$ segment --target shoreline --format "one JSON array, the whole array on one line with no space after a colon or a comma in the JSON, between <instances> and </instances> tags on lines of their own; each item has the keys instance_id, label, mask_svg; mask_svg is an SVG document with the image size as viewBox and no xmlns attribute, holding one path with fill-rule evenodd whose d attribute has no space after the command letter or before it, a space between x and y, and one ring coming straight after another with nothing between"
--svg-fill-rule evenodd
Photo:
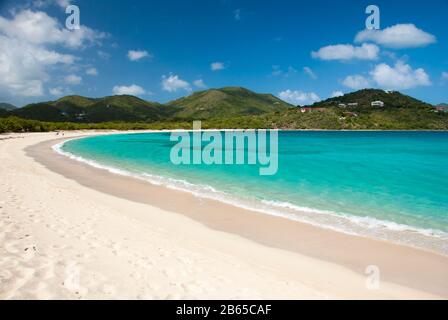
<instances>
[{"instance_id":1,"label":"shoreline","mask_svg":"<svg viewBox=\"0 0 448 320\"><path fill-rule=\"evenodd\" d=\"M121 176L76 161L55 153L51 148L57 141L53 139L27 148L27 153L51 170L92 189L136 202L148 204L172 212L176 212L201 223L211 229L240 236L268 247L285 250L336 264L362 275L368 265L379 265L384 280L390 282L443 296L448 296L448 280L445 272L448 267L448 257L431 252L382 241L343 234L335 231L327 230L302 223L251 211L208 199L200 199L184 192L169 189L165 187L152 185L134 178ZM126 186L126 191L116 188L117 185ZM147 196L149 194L158 194L156 198Z\"/></svg>"},{"instance_id":2,"label":"shoreline","mask_svg":"<svg viewBox=\"0 0 448 320\"><path fill-rule=\"evenodd\" d=\"M153 175L143 176L115 167L102 164L62 150L62 146L69 141L84 138L80 137L65 139L50 147L57 153L67 158L83 163L100 170L104 170L114 174L141 180L152 185L160 186L166 189L179 191L188 193L196 197L214 201L245 210L269 215L313 226L320 229L324 229L359 237L392 243L426 251L448 257L447 234L441 230L429 229L399 223L388 220L379 220L375 218L367 218L382 226L373 228L359 221L360 217L337 213L329 211L310 208L300 208L290 203L275 204L252 201L236 197L233 195L221 192L207 185L203 186L194 185L184 180L166 180L164 176ZM302 210L312 209L312 214ZM158 133L153 131L147 131L144 133ZM396 228L402 229L397 232ZM168 130L163 132L172 132ZM326 216L323 218L319 215Z\"/></svg>"}]
</instances>

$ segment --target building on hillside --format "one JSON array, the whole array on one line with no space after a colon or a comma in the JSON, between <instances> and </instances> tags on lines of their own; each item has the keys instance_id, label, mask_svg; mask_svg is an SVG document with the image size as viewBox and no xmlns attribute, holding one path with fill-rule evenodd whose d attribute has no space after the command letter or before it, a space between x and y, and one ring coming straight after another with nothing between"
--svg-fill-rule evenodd
<instances>
[{"instance_id":1,"label":"building on hillside","mask_svg":"<svg viewBox=\"0 0 448 320\"><path fill-rule=\"evenodd\" d=\"M347 105L343 103L339 103L338 106L339 107L346 107Z\"/></svg>"},{"instance_id":2,"label":"building on hillside","mask_svg":"<svg viewBox=\"0 0 448 320\"><path fill-rule=\"evenodd\" d=\"M348 103L347 105L350 107L357 107L358 105L358 103Z\"/></svg>"},{"instance_id":3,"label":"building on hillside","mask_svg":"<svg viewBox=\"0 0 448 320\"><path fill-rule=\"evenodd\" d=\"M384 102L382 101L372 101L371 104L372 107L376 107L374 106L380 107L384 107Z\"/></svg>"},{"instance_id":4,"label":"building on hillside","mask_svg":"<svg viewBox=\"0 0 448 320\"><path fill-rule=\"evenodd\" d=\"M435 106L435 111L440 112L448 112L448 106Z\"/></svg>"},{"instance_id":5,"label":"building on hillside","mask_svg":"<svg viewBox=\"0 0 448 320\"><path fill-rule=\"evenodd\" d=\"M300 110L301 113L310 112L321 112L325 111L325 108L306 107L301 107Z\"/></svg>"}]
</instances>

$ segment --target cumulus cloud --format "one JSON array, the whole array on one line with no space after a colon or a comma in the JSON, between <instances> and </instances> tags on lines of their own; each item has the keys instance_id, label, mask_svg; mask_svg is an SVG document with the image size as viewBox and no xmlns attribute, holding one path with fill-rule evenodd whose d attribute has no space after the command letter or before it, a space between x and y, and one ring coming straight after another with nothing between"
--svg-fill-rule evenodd
<instances>
[{"instance_id":1,"label":"cumulus cloud","mask_svg":"<svg viewBox=\"0 0 448 320\"><path fill-rule=\"evenodd\" d=\"M178 75L171 75L167 77L165 76L166 75L162 76L162 89L165 91L171 92L175 92L178 90L182 89L187 91L191 91L191 87L189 83L179 78Z\"/></svg>"},{"instance_id":2,"label":"cumulus cloud","mask_svg":"<svg viewBox=\"0 0 448 320\"><path fill-rule=\"evenodd\" d=\"M72 74L71 75L67 75L64 79L64 81L68 84L73 85L77 85L81 83L82 79L82 77Z\"/></svg>"},{"instance_id":3,"label":"cumulus cloud","mask_svg":"<svg viewBox=\"0 0 448 320\"><path fill-rule=\"evenodd\" d=\"M205 88L207 87L203 80L201 79L197 79L199 80L195 80L193 83L196 87L201 88Z\"/></svg>"},{"instance_id":4,"label":"cumulus cloud","mask_svg":"<svg viewBox=\"0 0 448 320\"><path fill-rule=\"evenodd\" d=\"M345 94L341 91L333 91L331 95L331 98L339 97L344 95Z\"/></svg>"},{"instance_id":5,"label":"cumulus cloud","mask_svg":"<svg viewBox=\"0 0 448 320\"><path fill-rule=\"evenodd\" d=\"M212 64L211 62L210 69L213 71L217 71L225 69L225 64L222 62L213 62Z\"/></svg>"},{"instance_id":6,"label":"cumulus cloud","mask_svg":"<svg viewBox=\"0 0 448 320\"><path fill-rule=\"evenodd\" d=\"M95 43L106 37L105 33L98 32L82 25L80 30L70 31L65 28L55 19L44 12L28 9L19 11L13 11L10 19L0 15L0 93L5 96L10 96L17 99L41 96L45 94L45 84L51 80L50 72L56 72L62 68L65 70L67 66L72 66L79 59L73 55L59 52L61 46L69 49L82 48Z\"/></svg>"},{"instance_id":7,"label":"cumulus cloud","mask_svg":"<svg viewBox=\"0 0 448 320\"><path fill-rule=\"evenodd\" d=\"M62 96L64 94L65 90L64 88L60 87L49 88L49 93L54 96Z\"/></svg>"},{"instance_id":8,"label":"cumulus cloud","mask_svg":"<svg viewBox=\"0 0 448 320\"><path fill-rule=\"evenodd\" d=\"M312 69L306 66L303 69L304 73L308 75L311 79L317 79L317 76Z\"/></svg>"},{"instance_id":9,"label":"cumulus cloud","mask_svg":"<svg viewBox=\"0 0 448 320\"><path fill-rule=\"evenodd\" d=\"M75 57L71 55L59 53L53 50L48 50L43 47L39 46L15 39L13 39L0 35L0 92L6 95L25 97L35 97L44 95L44 83L51 79L46 69L51 66L64 65L70 65L75 61Z\"/></svg>"},{"instance_id":10,"label":"cumulus cloud","mask_svg":"<svg viewBox=\"0 0 448 320\"><path fill-rule=\"evenodd\" d=\"M80 26L80 30L71 31L65 28L54 18L41 11L33 11L28 9L19 12L14 15L12 19L7 19L0 16L0 30L7 36L18 40L37 45L52 44L59 44L67 47L78 48L97 42L108 35L105 33L96 31L85 26Z\"/></svg>"},{"instance_id":11,"label":"cumulus cloud","mask_svg":"<svg viewBox=\"0 0 448 320\"><path fill-rule=\"evenodd\" d=\"M353 89L360 89L370 87L372 86L381 88L387 90L402 90L409 89L420 86L426 86L431 85L430 76L421 68L414 69L408 64L406 64L402 61L398 61L393 67L385 63L377 64L369 73L370 77L369 78L359 75L350 75L341 82L346 86Z\"/></svg>"},{"instance_id":12,"label":"cumulus cloud","mask_svg":"<svg viewBox=\"0 0 448 320\"><path fill-rule=\"evenodd\" d=\"M150 58L154 57L148 52L144 50L129 50L127 56L130 61L136 61L140 60L144 58Z\"/></svg>"},{"instance_id":13,"label":"cumulus cloud","mask_svg":"<svg viewBox=\"0 0 448 320\"><path fill-rule=\"evenodd\" d=\"M146 94L146 92L142 87L135 84L133 84L129 86L121 85L114 86L112 92L116 95L139 95Z\"/></svg>"},{"instance_id":14,"label":"cumulus cloud","mask_svg":"<svg viewBox=\"0 0 448 320\"><path fill-rule=\"evenodd\" d=\"M358 47L348 44L340 44L336 45L331 45L320 48L317 52L312 52L311 54L313 58L324 60L337 60L346 61L354 59L365 60L374 60L378 58L379 50L378 46L374 44L363 44Z\"/></svg>"},{"instance_id":15,"label":"cumulus cloud","mask_svg":"<svg viewBox=\"0 0 448 320\"><path fill-rule=\"evenodd\" d=\"M36 8L41 8L46 7L51 5L55 5L58 6L63 9L70 5L71 1L69 0L36 0L31 4Z\"/></svg>"},{"instance_id":16,"label":"cumulus cloud","mask_svg":"<svg viewBox=\"0 0 448 320\"><path fill-rule=\"evenodd\" d=\"M387 64L383 63L376 66L370 73L374 82L380 87L386 89L392 90L407 89L413 88L419 86L426 86L431 85L431 82L429 76L424 69L420 68L413 70L411 66L401 61L399 61L392 67Z\"/></svg>"},{"instance_id":17,"label":"cumulus cloud","mask_svg":"<svg viewBox=\"0 0 448 320\"><path fill-rule=\"evenodd\" d=\"M436 37L433 35L417 28L414 24L396 24L396 25L380 30L365 30L361 31L356 35L355 40L357 42L365 42L367 41L374 42L380 45L391 48L408 48L423 47L436 42Z\"/></svg>"},{"instance_id":18,"label":"cumulus cloud","mask_svg":"<svg viewBox=\"0 0 448 320\"><path fill-rule=\"evenodd\" d=\"M318 95L313 92L305 92L294 90L295 91L288 89L284 91L283 91L278 94L279 98L291 104L296 105L307 105L312 104L321 100Z\"/></svg>"},{"instance_id":19,"label":"cumulus cloud","mask_svg":"<svg viewBox=\"0 0 448 320\"><path fill-rule=\"evenodd\" d=\"M349 75L351 76L347 76L342 82L342 84L352 89L361 89L370 87L370 83L368 79L363 76L359 75Z\"/></svg>"},{"instance_id":20,"label":"cumulus cloud","mask_svg":"<svg viewBox=\"0 0 448 320\"><path fill-rule=\"evenodd\" d=\"M98 73L97 69L92 67L93 68L89 68L86 70L86 74L92 76L97 76L98 74Z\"/></svg>"}]
</instances>

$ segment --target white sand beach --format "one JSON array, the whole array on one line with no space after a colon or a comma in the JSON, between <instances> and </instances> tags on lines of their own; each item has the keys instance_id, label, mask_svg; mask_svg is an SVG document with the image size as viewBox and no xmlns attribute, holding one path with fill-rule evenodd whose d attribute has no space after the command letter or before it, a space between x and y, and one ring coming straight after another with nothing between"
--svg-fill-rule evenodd
<instances>
[{"instance_id":1,"label":"white sand beach","mask_svg":"<svg viewBox=\"0 0 448 320\"><path fill-rule=\"evenodd\" d=\"M148 185L147 190L144 182L113 175L56 154L51 148L61 137L53 133L0 134L0 299L348 299L448 299L448 257L425 251L374 240L350 236L257 213L252 213L231 206L195 198L181 192ZM367 276L363 271L370 265L378 266L380 273L380 287L370 289L366 286ZM99 132L66 132L64 138L93 134ZM30 155L38 153L40 162ZM139 201L145 194L148 201ZM38 145L32 151L26 148Z\"/></svg>"}]
</instances>

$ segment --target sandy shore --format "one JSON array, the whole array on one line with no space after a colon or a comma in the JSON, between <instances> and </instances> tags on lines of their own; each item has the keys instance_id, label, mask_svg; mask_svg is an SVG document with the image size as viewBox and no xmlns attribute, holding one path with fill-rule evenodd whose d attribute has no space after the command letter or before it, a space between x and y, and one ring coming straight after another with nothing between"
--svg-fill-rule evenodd
<instances>
[{"instance_id":1,"label":"sandy shore","mask_svg":"<svg viewBox=\"0 0 448 320\"><path fill-rule=\"evenodd\" d=\"M425 251L369 239L351 236L245 210L209 200L199 199L189 194L164 188L133 179L108 173L56 154L50 147L56 143L55 133L2 135L0 139L0 299L98 299L121 298L127 299L204 298L247 299L270 298L275 299L366 298L371 299L448 298L448 257ZM368 265L378 266L380 273L380 288L367 288L366 283L370 283L365 271ZM95 133L72 132L66 133L65 138Z\"/></svg>"}]
</instances>

